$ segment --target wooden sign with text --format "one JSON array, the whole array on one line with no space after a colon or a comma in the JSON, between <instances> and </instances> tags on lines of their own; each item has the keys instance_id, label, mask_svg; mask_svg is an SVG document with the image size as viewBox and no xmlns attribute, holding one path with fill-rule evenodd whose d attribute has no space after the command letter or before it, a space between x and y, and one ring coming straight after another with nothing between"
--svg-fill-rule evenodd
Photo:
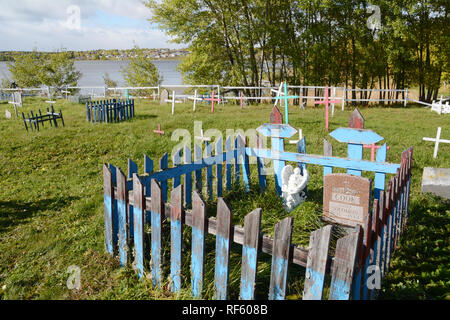
<instances>
[{"instance_id":1,"label":"wooden sign with text","mask_svg":"<svg viewBox=\"0 0 450 320\"><path fill-rule=\"evenodd\" d=\"M323 219L331 222L348 226L354 226L359 225L364 226L369 210L371 186L371 180L358 176L340 173L329 174L324 177L323 214Z\"/></svg>"}]
</instances>

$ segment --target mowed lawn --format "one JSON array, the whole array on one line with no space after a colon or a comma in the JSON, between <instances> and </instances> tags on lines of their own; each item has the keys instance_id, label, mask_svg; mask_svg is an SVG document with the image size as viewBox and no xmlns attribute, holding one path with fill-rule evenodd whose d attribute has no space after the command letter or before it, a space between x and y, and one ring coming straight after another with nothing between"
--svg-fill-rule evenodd
<instances>
[{"instance_id":1,"label":"mowed lawn","mask_svg":"<svg viewBox=\"0 0 450 320\"><path fill-rule=\"evenodd\" d=\"M65 127L52 128L48 123L38 132L26 131L21 118L5 119L5 108L12 109L9 104L0 104L0 299L189 299L189 275L185 278L183 291L177 296L171 295L165 284L163 290L152 289L150 280L139 281L132 268L120 268L117 260L109 258L104 252L102 164L110 163L121 168L126 174L128 157L139 165L139 173L143 173L143 154L152 157L158 170L158 159L166 152L170 152L178 142L170 139L175 129L186 129L193 134L194 121L202 121L203 130L217 128L225 135L227 129L254 129L269 121L272 105L247 106L243 109L233 104L216 107L213 115L208 106L199 104L196 112L192 112L192 103L176 104L175 115L171 115L171 106L147 101L135 100L136 118L121 123L107 124L94 124L86 121L85 106L58 99L55 109L63 111ZM450 202L420 193L422 172L425 166L450 168L450 144L440 144L438 159L432 159L434 143L422 141L422 137L434 137L438 126L442 127L442 139L450 139L450 116L437 114L419 106L397 107L359 107L365 119L365 126L384 137L389 146L387 162L400 163L401 151L414 146L410 216L407 229L394 256L390 272L383 283L382 299L450 299ZM327 138L333 145L335 156L346 156L346 146L332 139L324 129L324 107L308 107L304 111L295 106L290 107L290 125L301 128L306 139L308 153L323 154L323 138ZM293 242L307 246L310 232L321 226L322 168L318 166L308 166L311 176L308 200L303 207L291 213L295 220ZM239 223L244 215L259 206L263 208L263 231L270 233L277 222L287 215L280 207L281 201L274 195L274 185L269 183L269 190L265 196L254 192L250 195L243 194L237 185L227 197ZM263 255L258 275L258 298L266 299L270 273L270 259ZM292 265L287 298L300 298L304 269ZM349 106L342 112L339 105L330 121L330 132L339 127L346 127L353 108ZM239 247L233 248L235 263L230 277L232 297L236 298L239 291ZM212 244L206 274L205 297L213 297L213 249ZM25 98L21 112L45 110L47 106L42 98ZM81 290L68 289L67 282L71 275L68 271L70 266L80 267ZM160 123L166 134L161 137L153 133ZM189 260L185 261L184 270L189 273ZM370 158L370 152L365 150L365 159ZM294 145L285 148L294 152ZM256 172L253 164L250 171ZM163 262L168 265L169 257Z\"/></svg>"}]
</instances>

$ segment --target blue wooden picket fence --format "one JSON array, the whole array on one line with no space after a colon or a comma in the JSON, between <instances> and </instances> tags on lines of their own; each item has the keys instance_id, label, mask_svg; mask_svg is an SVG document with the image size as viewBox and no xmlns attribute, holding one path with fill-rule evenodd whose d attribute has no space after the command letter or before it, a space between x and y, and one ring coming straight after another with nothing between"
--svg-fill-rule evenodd
<instances>
[{"instance_id":1,"label":"blue wooden picket fence","mask_svg":"<svg viewBox=\"0 0 450 320\"><path fill-rule=\"evenodd\" d=\"M375 270L382 278L389 268L391 254L397 243L407 219L411 173L412 149L406 150L402 155L401 164L386 163L386 144L378 150L376 161L362 160L362 145L381 138L369 130L341 128L330 134L339 141L348 143L348 157L344 158L327 155L307 155L305 137L297 143L297 153L285 152L281 139L290 136L281 125L265 125L258 131L272 137L272 149L262 149L262 138L257 138L257 148L246 147L243 137L227 137L223 151L223 141L219 138L214 145L206 143L203 158L201 146L194 145L194 160L188 145L177 151L173 157L173 167L169 168L167 152L159 161L159 171L154 171L152 159L144 155L143 173L138 174L138 166L129 158L127 176L119 169L110 164L103 165L105 237L106 251L112 256L118 254L121 266L127 265L132 259L140 277L151 269L153 285L160 287L164 276L161 269L162 231L164 218L170 219L171 243L171 291L179 292L181 284L181 255L182 231L184 224L192 228L191 287L193 297L202 297L205 235L209 233L216 235L215 299L227 299L230 247L232 241L243 246L240 299L253 299L256 279L256 268L259 251L272 255L272 266L268 299L284 299L286 295L288 264L293 263L307 268L302 299L322 299L326 273L331 275L329 299L374 299L379 289L369 286L371 265L376 266ZM263 191L267 188L264 160L269 159L281 163L274 165L276 182L277 169L287 162L295 162L301 169L311 164L324 166L324 175L332 172L334 168L344 168L353 175L361 175L362 171L375 172L375 181L373 209L364 226L358 226L350 230L348 234L337 241L334 258L328 255L332 224L312 232L308 249L291 244L293 219L289 217L276 224L273 238L260 234L261 209L256 209L246 216L244 227L232 226L232 213L222 197L224 190L230 190L232 183L243 182L248 190L250 183L250 157L255 157L259 184ZM151 266L144 258L144 224L151 224ZM217 198L217 217L206 218L206 206L202 196L204 190L209 199ZM386 185L386 174L393 174ZM173 185L168 203L169 184Z\"/></svg>"},{"instance_id":2,"label":"blue wooden picket fence","mask_svg":"<svg viewBox=\"0 0 450 320\"><path fill-rule=\"evenodd\" d=\"M11 101L13 99L13 95L12 93L8 93L0 92L0 101Z\"/></svg>"},{"instance_id":3,"label":"blue wooden picket fence","mask_svg":"<svg viewBox=\"0 0 450 320\"><path fill-rule=\"evenodd\" d=\"M34 115L33 111L28 112L26 118L24 112L22 112L22 116L26 130L28 131L28 125L32 132L34 130L40 131L40 127L44 127L44 123L49 122L51 127L58 127L58 119L60 120L63 127L65 126L62 112L59 109L59 113L55 112L53 105L51 105L50 110L47 107L47 112L43 114L40 109ZM31 112L31 117L30 115Z\"/></svg>"},{"instance_id":4,"label":"blue wooden picket fence","mask_svg":"<svg viewBox=\"0 0 450 320\"><path fill-rule=\"evenodd\" d=\"M103 122L110 123L123 121L135 117L134 99L121 100L111 99L109 100L100 100L86 103L86 111L87 121L95 123L99 122Z\"/></svg>"}]
</instances>

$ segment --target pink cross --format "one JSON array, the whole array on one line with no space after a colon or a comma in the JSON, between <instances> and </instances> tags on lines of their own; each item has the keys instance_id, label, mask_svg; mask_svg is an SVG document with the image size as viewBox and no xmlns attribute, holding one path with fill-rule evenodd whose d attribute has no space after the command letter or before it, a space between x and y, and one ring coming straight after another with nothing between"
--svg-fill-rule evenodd
<instances>
[{"instance_id":1,"label":"pink cross","mask_svg":"<svg viewBox=\"0 0 450 320\"><path fill-rule=\"evenodd\" d=\"M211 98L206 98L203 100L207 101L211 101L211 111L213 114L214 110L214 102L217 101L215 102L220 102L221 100L220 98L214 99L214 95L215 93L213 90L212 93Z\"/></svg>"},{"instance_id":2,"label":"pink cross","mask_svg":"<svg viewBox=\"0 0 450 320\"><path fill-rule=\"evenodd\" d=\"M328 86L326 86L325 91L325 99L322 101L317 101L313 103L316 104L324 104L326 105L325 118L325 127L328 132L328 121L329 115L328 109L329 103L337 103L340 101L338 100L329 100L328 90Z\"/></svg>"},{"instance_id":3,"label":"pink cross","mask_svg":"<svg viewBox=\"0 0 450 320\"><path fill-rule=\"evenodd\" d=\"M363 145L364 149L365 148L371 149L371 161L374 161L375 157L375 150L379 149L380 147L381 149L381 146L377 146L374 144L370 144L372 145ZM390 149L388 145L387 148L388 151Z\"/></svg>"},{"instance_id":4,"label":"pink cross","mask_svg":"<svg viewBox=\"0 0 450 320\"><path fill-rule=\"evenodd\" d=\"M158 134L160 137L163 133L164 135L164 131L161 130L161 126L162 125L158 124L158 130L153 130L153 132Z\"/></svg>"}]
</instances>

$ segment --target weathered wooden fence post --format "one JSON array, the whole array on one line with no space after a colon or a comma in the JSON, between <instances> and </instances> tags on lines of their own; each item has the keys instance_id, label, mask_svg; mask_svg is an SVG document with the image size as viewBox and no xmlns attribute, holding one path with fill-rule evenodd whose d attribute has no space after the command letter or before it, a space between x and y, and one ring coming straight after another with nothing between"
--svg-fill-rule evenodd
<instances>
[{"instance_id":1,"label":"weathered wooden fence post","mask_svg":"<svg viewBox=\"0 0 450 320\"><path fill-rule=\"evenodd\" d=\"M160 186L158 182L154 179L152 179L151 184L151 252L152 280L153 285L158 287L160 290L162 281L161 276L161 264L162 256L161 258L162 236L162 221L164 214L164 204L162 198L162 191Z\"/></svg>"},{"instance_id":2,"label":"weathered wooden fence post","mask_svg":"<svg viewBox=\"0 0 450 320\"><path fill-rule=\"evenodd\" d=\"M141 279L144 274L144 252L145 248L144 243L144 230L145 208L145 193L144 186L141 182L139 177L137 173L133 173L133 214L134 222L133 220L134 230L134 249L135 267L138 271L138 275Z\"/></svg>"},{"instance_id":3,"label":"weathered wooden fence post","mask_svg":"<svg viewBox=\"0 0 450 320\"><path fill-rule=\"evenodd\" d=\"M206 223L206 205L197 191L193 191L193 198L192 221L192 243L191 266L191 282L192 296L196 298L200 298L202 294L203 282L204 272L203 274L204 264L205 243Z\"/></svg>"},{"instance_id":4,"label":"weathered wooden fence post","mask_svg":"<svg viewBox=\"0 0 450 320\"><path fill-rule=\"evenodd\" d=\"M290 251L292 232L293 218L287 217L275 225L272 255L271 280L270 278L269 299L272 300L284 300L286 295L287 278L288 270L288 265L291 253Z\"/></svg>"},{"instance_id":5,"label":"weathered wooden fence post","mask_svg":"<svg viewBox=\"0 0 450 320\"><path fill-rule=\"evenodd\" d=\"M215 296L216 300L226 300L228 297L228 289L229 267L230 253L232 237L232 214L230 209L223 199L224 198L218 198L217 209L216 244L215 278Z\"/></svg>"},{"instance_id":6,"label":"weathered wooden fence post","mask_svg":"<svg viewBox=\"0 0 450 320\"><path fill-rule=\"evenodd\" d=\"M117 201L119 224L118 223L119 232L118 236L119 246L119 250L120 266L126 266L129 259L128 234L128 193L126 177L119 167L117 169Z\"/></svg>"},{"instance_id":7,"label":"weathered wooden fence post","mask_svg":"<svg viewBox=\"0 0 450 320\"><path fill-rule=\"evenodd\" d=\"M113 210L114 188L111 171L108 167L106 163L103 166L104 193L104 206L105 240L105 245L106 251L110 256L114 255L115 246L117 245L114 241L114 228L113 230L114 223Z\"/></svg>"},{"instance_id":8,"label":"weathered wooden fence post","mask_svg":"<svg viewBox=\"0 0 450 320\"><path fill-rule=\"evenodd\" d=\"M356 226L354 232L338 240L336 244L335 254L332 262L331 271L331 281L329 299L332 300L349 300L351 295L351 291L358 253L359 240L362 235L361 226Z\"/></svg>"},{"instance_id":9,"label":"weathered wooden fence post","mask_svg":"<svg viewBox=\"0 0 450 320\"><path fill-rule=\"evenodd\" d=\"M244 228L244 239L242 249L242 267L241 276L240 299L245 300L254 300L254 294L257 270L257 259L260 240L261 209L256 209L245 217Z\"/></svg>"},{"instance_id":10,"label":"weathered wooden fence post","mask_svg":"<svg viewBox=\"0 0 450 320\"><path fill-rule=\"evenodd\" d=\"M171 288L172 292L179 292L181 288L182 255L183 237L182 239L183 231L184 218L183 205L183 185L178 185L171 193L171 223L170 221L171 229L171 278L172 284Z\"/></svg>"},{"instance_id":11,"label":"weathered wooden fence post","mask_svg":"<svg viewBox=\"0 0 450 320\"><path fill-rule=\"evenodd\" d=\"M332 224L322 228L311 233L309 245L305 282L303 296L303 300L321 300L325 277L328 253L331 236Z\"/></svg>"}]
</instances>

